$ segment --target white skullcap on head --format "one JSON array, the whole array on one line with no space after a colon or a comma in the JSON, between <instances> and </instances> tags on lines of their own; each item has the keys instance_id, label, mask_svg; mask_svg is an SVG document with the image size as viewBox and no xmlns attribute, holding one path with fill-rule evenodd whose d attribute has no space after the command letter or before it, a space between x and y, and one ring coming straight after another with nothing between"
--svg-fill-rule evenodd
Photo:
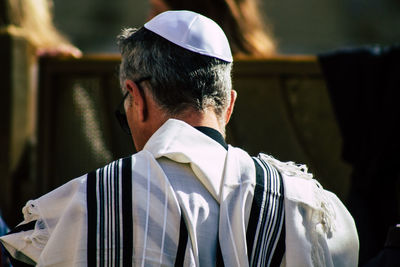
<instances>
[{"instance_id":1,"label":"white skullcap on head","mask_svg":"<svg viewBox=\"0 0 400 267\"><path fill-rule=\"evenodd\" d=\"M190 11L167 11L158 15L144 25L145 28L151 31L177 45L193 52L208 56L217 58L231 63L233 60L228 40L223 31L214 21L200 14Z\"/></svg>"}]
</instances>

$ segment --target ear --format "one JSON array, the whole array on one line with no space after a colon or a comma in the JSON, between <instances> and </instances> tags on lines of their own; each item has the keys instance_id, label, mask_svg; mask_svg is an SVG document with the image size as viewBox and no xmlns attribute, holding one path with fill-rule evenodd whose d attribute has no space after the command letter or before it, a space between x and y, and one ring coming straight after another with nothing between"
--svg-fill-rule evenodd
<instances>
[{"instance_id":1,"label":"ear","mask_svg":"<svg viewBox=\"0 0 400 267\"><path fill-rule=\"evenodd\" d=\"M125 84L126 88L129 92L130 95L132 99L132 101L131 105L134 107L132 112L133 112L137 113L138 119L142 122L146 120L147 118L147 109L146 100L144 94L144 92L140 89L136 83L131 80L125 80Z\"/></svg>"},{"instance_id":2,"label":"ear","mask_svg":"<svg viewBox=\"0 0 400 267\"><path fill-rule=\"evenodd\" d=\"M235 102L237 97L237 92L235 90L231 90L231 97L230 102L226 111L225 118L225 123L226 125L229 121L231 117L234 107Z\"/></svg>"}]
</instances>

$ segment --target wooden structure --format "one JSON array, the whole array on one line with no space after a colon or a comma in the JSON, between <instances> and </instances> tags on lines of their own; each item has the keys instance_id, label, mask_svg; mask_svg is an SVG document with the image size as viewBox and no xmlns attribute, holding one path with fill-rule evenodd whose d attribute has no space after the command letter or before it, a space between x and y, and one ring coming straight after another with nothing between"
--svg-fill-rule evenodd
<instances>
[{"instance_id":1,"label":"wooden structure","mask_svg":"<svg viewBox=\"0 0 400 267\"><path fill-rule=\"evenodd\" d=\"M235 88L238 92L238 99L230 126L233 137L233 143L246 149L251 154L255 154L261 151L268 153L283 161L294 161L298 163L306 163L316 178L327 188L338 194L342 199L346 199L351 168L341 160L342 141L327 89L316 56L279 56L274 58L264 59L255 59L247 58L239 59L235 62L233 75Z\"/></svg>"},{"instance_id":2,"label":"wooden structure","mask_svg":"<svg viewBox=\"0 0 400 267\"><path fill-rule=\"evenodd\" d=\"M235 61L233 74L234 86L239 95L233 116L228 128L228 142L244 148L254 155L260 151L271 154L284 161L291 160L301 163L307 163L323 184L343 197L346 193L347 179L350 169L340 161L341 141L327 91L316 58L311 56L283 56L267 59L240 58ZM45 177L52 177L43 189L57 185L71 178L102 165L110 158L114 159L131 153L133 149L129 139L120 131L113 116L113 110L121 97L117 76L119 60L119 56L93 56L80 59L45 59L41 61L40 120L39 130L40 156L39 163L44 165L38 168L44 171L38 176ZM110 156L105 155L103 159L94 160L95 147L86 142L79 144L81 138L93 138L89 132L89 137L78 133L85 122L83 110L79 110L77 98L87 95L86 109L94 108L93 118L99 125L91 127L101 129L102 136L96 141ZM58 168L56 162L62 162L76 161L82 167L71 168L63 163ZM80 150L79 156L75 153L78 146Z\"/></svg>"}]
</instances>

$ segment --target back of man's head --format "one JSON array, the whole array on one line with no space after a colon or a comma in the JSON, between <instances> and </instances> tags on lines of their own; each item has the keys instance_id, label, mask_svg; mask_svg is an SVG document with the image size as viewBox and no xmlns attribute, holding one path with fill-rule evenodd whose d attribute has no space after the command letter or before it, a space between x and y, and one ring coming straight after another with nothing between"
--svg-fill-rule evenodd
<instances>
[{"instance_id":1,"label":"back of man's head","mask_svg":"<svg viewBox=\"0 0 400 267\"><path fill-rule=\"evenodd\" d=\"M178 44L174 39L168 40L163 36L163 32L169 25L161 25L165 28L157 32L157 25L144 26L138 30L132 29L125 29L119 37L119 44L122 56L120 71L121 85L127 79L134 81L146 77L150 77L148 87L158 105L170 115L174 116L189 108L200 112L212 107L218 116L222 114L230 101L230 92L232 88L231 75L232 62L229 57L230 50L225 54L229 56L221 56L210 48L192 49L192 45L184 42ZM187 11L170 12L169 16L180 15L180 12L189 12ZM188 34L182 31L181 35ZM170 21L172 30L174 26ZM203 31L208 29L200 29Z\"/></svg>"}]
</instances>

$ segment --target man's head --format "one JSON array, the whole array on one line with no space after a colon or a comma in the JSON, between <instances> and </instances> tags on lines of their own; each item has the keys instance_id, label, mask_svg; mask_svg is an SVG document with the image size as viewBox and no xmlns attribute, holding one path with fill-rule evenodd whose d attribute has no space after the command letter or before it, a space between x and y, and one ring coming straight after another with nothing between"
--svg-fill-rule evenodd
<instances>
[{"instance_id":1,"label":"man's head","mask_svg":"<svg viewBox=\"0 0 400 267\"><path fill-rule=\"evenodd\" d=\"M129 104L135 96L132 90L136 88L139 93L137 97L142 97L146 104L143 116L145 120L155 115L148 113L154 110L159 113L155 118L160 120L158 124L152 126L156 128L168 118L179 118L185 120L185 116L202 115L208 112L214 113L219 121L222 131L229 118L235 96L232 92L231 72L232 60L230 49L225 36L220 28L212 21L198 14L187 11L170 11L161 14L146 24L138 30L132 29L125 29L119 37L119 45L121 50L122 58L120 69L120 80L123 90L132 91ZM136 145L135 129L140 123L131 119L130 127ZM144 78L149 78L139 84L133 82ZM151 135L156 129L151 129L147 135ZM128 107L127 112L128 122L130 119ZM151 136L146 137L144 143ZM230 110L228 115L226 110Z\"/></svg>"}]
</instances>

